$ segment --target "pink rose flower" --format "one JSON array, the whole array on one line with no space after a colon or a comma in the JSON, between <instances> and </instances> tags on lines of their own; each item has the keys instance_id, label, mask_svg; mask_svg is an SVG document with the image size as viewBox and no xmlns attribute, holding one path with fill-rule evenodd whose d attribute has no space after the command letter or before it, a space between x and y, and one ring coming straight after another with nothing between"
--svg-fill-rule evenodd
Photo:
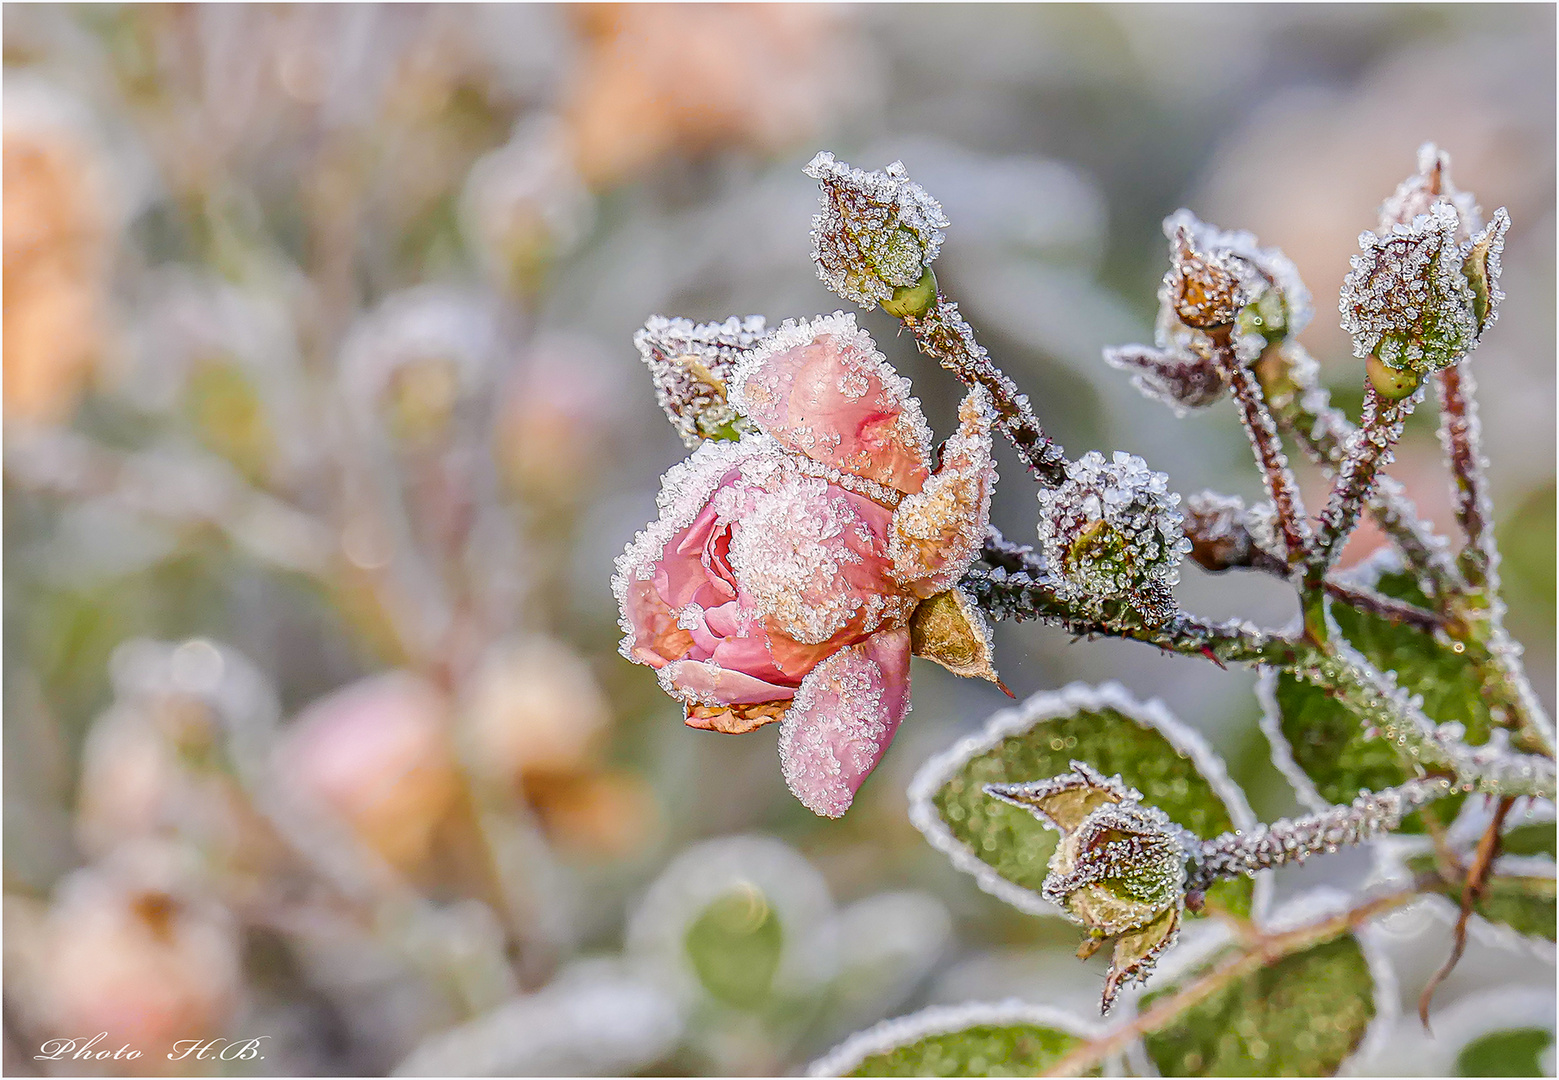
<instances>
[{"instance_id":1,"label":"pink rose flower","mask_svg":"<svg viewBox=\"0 0 1559 1080\"><path fill-rule=\"evenodd\" d=\"M910 617L921 600L953 587L983 545L995 473L991 458L991 407L985 391L973 390L960 407L960 430L945 445L940 469L929 470L930 432L907 381L896 373L849 314L783 324L742 359L729 382L730 401L759 428L739 441L706 442L664 477L657 519L619 557L614 586L622 611L623 656L656 669L663 689L684 703L687 725L737 734L779 720L783 774L795 795L817 814L838 817L885 752L910 704Z\"/></svg>"}]
</instances>

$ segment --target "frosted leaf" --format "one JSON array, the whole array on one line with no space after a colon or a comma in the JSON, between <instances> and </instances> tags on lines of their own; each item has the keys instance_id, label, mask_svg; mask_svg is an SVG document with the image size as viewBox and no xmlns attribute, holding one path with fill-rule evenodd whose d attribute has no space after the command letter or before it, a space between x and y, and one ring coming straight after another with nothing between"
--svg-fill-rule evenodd
<instances>
[{"instance_id":1,"label":"frosted leaf","mask_svg":"<svg viewBox=\"0 0 1559 1080\"><path fill-rule=\"evenodd\" d=\"M988 392L976 386L960 404L960 429L944 443L941 465L920 492L907 496L895 511L889 549L894 576L919 596L927 597L952 587L981 551L988 526L990 502L997 478L992 456L991 431L995 418Z\"/></svg>"},{"instance_id":2,"label":"frosted leaf","mask_svg":"<svg viewBox=\"0 0 1559 1080\"><path fill-rule=\"evenodd\" d=\"M684 318L651 317L634 336L634 343L650 372L659 404L690 448L706 438L735 438L743 428L737 410L729 401L728 386L739 359L751 350L765 333L764 317L754 315L739 319L734 316L720 323L695 324Z\"/></svg>"},{"instance_id":3,"label":"frosted leaf","mask_svg":"<svg viewBox=\"0 0 1559 1080\"><path fill-rule=\"evenodd\" d=\"M1159 291L1160 311L1156 334L1157 345L1166 349L1182 348L1197 336L1195 331L1233 325L1235 347L1245 361L1252 360L1268 340L1294 336L1307 325L1313 313L1310 295L1292 262L1278 248L1260 248L1253 234L1245 230L1225 231L1202 221L1184 208L1164 219L1163 230L1171 242L1171 266Z\"/></svg>"},{"instance_id":4,"label":"frosted leaf","mask_svg":"<svg viewBox=\"0 0 1559 1080\"><path fill-rule=\"evenodd\" d=\"M926 477L931 434L908 381L892 368L868 334L858 328L853 314L836 313L807 320L787 320L744 357L731 375L730 401L763 431L808 458L902 493L918 492Z\"/></svg>"},{"instance_id":5,"label":"frosted leaf","mask_svg":"<svg viewBox=\"0 0 1559 1080\"><path fill-rule=\"evenodd\" d=\"M882 756L909 707L910 638L907 629L883 630L859 645L838 652L814 668L804 680L781 726L779 745L783 773L793 793L807 807L822 816L839 818L850 805L857 789Z\"/></svg>"},{"instance_id":6,"label":"frosted leaf","mask_svg":"<svg viewBox=\"0 0 1559 1080\"><path fill-rule=\"evenodd\" d=\"M1167 404L1177 417L1183 417L1192 409L1210 405L1222 397L1227 385L1227 380L1201 341L1187 341L1184 351L1165 351L1141 345L1134 345L1104 349L1104 359L1109 365L1132 374L1132 383L1145 397Z\"/></svg>"},{"instance_id":7,"label":"frosted leaf","mask_svg":"<svg viewBox=\"0 0 1559 1080\"><path fill-rule=\"evenodd\" d=\"M1481 225L1481 215L1472 193L1457 190L1450 177L1451 156L1431 142L1425 142L1418 150L1417 171L1399 184L1393 195L1383 202L1376 231L1380 235L1389 235L1395 225L1410 225L1419 215L1428 214L1437 202L1448 202L1458 217L1457 243L1466 242Z\"/></svg>"},{"instance_id":8,"label":"frosted leaf","mask_svg":"<svg viewBox=\"0 0 1559 1080\"><path fill-rule=\"evenodd\" d=\"M826 151L819 154L802 170L822 187L822 212L814 217L812 226L813 256L823 282L836 294L869 309L892 297L895 289L917 285L938 253L948 222L939 203L910 179L901 162L893 162L883 171L868 171L850 167Z\"/></svg>"},{"instance_id":9,"label":"frosted leaf","mask_svg":"<svg viewBox=\"0 0 1559 1080\"><path fill-rule=\"evenodd\" d=\"M1028 810L1043 823L1062 833L1076 829L1091 812L1102 805L1141 800L1140 793L1124 784L1119 775L1106 778L1084 762L1071 761L1071 771L1046 779L1013 784L992 784L985 787L986 793Z\"/></svg>"},{"instance_id":10,"label":"frosted leaf","mask_svg":"<svg viewBox=\"0 0 1559 1080\"><path fill-rule=\"evenodd\" d=\"M1105 605L1122 601L1149 625L1160 625L1176 612L1171 588L1179 581L1179 562L1192 543L1183 536L1178 494L1169 492L1167 475L1149 469L1141 458L1117 451L1109 464L1094 450L1067 466L1067 481L1057 488L1040 490L1039 551L1051 568L1058 597L1105 616Z\"/></svg>"},{"instance_id":11,"label":"frosted leaf","mask_svg":"<svg viewBox=\"0 0 1559 1080\"><path fill-rule=\"evenodd\" d=\"M1338 301L1342 328L1352 335L1356 357L1376 357L1390 368L1428 374L1459 362L1475 346L1483 330L1492 323L1502 295L1499 290L1500 254L1510 219L1502 208L1480 236L1459 244L1457 237L1462 224L1454 205L1441 200L1407 224L1394 224L1388 234L1362 233L1359 238L1362 254L1354 255Z\"/></svg>"}]
</instances>

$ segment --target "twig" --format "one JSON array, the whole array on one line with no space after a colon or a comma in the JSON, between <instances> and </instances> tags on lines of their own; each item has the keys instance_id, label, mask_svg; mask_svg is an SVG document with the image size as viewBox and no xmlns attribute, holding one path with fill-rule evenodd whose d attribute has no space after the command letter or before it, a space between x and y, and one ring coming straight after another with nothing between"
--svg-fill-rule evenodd
<instances>
[{"instance_id":1,"label":"twig","mask_svg":"<svg viewBox=\"0 0 1559 1080\"><path fill-rule=\"evenodd\" d=\"M1261 386L1251 368L1239 360L1226 332L1215 350L1215 358L1228 379L1230 390L1238 407L1268 493L1275 507L1290 566L1299 565L1310 555L1313 539L1296 479L1289 467L1272 414L1266 404Z\"/></svg>"},{"instance_id":2,"label":"twig","mask_svg":"<svg viewBox=\"0 0 1559 1080\"><path fill-rule=\"evenodd\" d=\"M1196 981L1164 999L1128 1023L1074 1049L1045 1071L1044 1076L1078 1076L1087 1072L1143 1035L1165 1028L1180 1015L1243 976L1294 953L1326 943L1377 916L1407 904L1420 894L1417 882L1414 887L1374 898L1346 912L1295 929L1273 934L1262 934L1250 939L1243 951Z\"/></svg>"},{"instance_id":3,"label":"twig","mask_svg":"<svg viewBox=\"0 0 1559 1080\"><path fill-rule=\"evenodd\" d=\"M1306 575L1318 580L1330 568L1356 527L1363 507L1373 493L1380 470L1394 460L1393 448L1402 435L1404 423L1423 394L1420 390L1399 401L1391 401L1381 397L1372 385L1367 385L1361 427L1350 436L1326 506L1321 516L1316 546Z\"/></svg>"},{"instance_id":4,"label":"twig","mask_svg":"<svg viewBox=\"0 0 1559 1080\"><path fill-rule=\"evenodd\" d=\"M997 416L997 425L1017 450L1032 475L1047 486L1056 487L1065 482L1067 459L1062 449L1045 434L1033 412L1027 397L991 359L986 351L976 340L972 329L959 312L956 304L945 300L939 293L936 303L922 316L903 319L903 323L913 334L921 350L934 358L967 385L983 387L991 394Z\"/></svg>"},{"instance_id":5,"label":"twig","mask_svg":"<svg viewBox=\"0 0 1559 1080\"><path fill-rule=\"evenodd\" d=\"M1464 952L1467 938L1467 926L1477 900L1484 890L1490 870L1499 851L1502 824L1515 799L1507 796L1498 800L1490 823L1480 840L1464 884L1460 905L1460 911L1454 930L1453 952L1431 978L1421 994L1418 1003L1419 1018L1426 1032L1430 1032L1429 1011L1434 993L1455 968Z\"/></svg>"}]
</instances>

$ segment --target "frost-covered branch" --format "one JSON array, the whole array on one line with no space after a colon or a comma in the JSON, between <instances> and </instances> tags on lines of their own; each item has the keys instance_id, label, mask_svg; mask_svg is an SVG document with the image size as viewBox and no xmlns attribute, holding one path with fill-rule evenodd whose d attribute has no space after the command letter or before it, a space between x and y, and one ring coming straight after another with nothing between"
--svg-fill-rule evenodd
<instances>
[{"instance_id":1,"label":"frost-covered branch","mask_svg":"<svg viewBox=\"0 0 1559 1080\"><path fill-rule=\"evenodd\" d=\"M1296 819L1285 819L1244 832L1231 832L1201 843L1188 888L1204 889L1218 880L1243 874L1254 876L1257 872L1304 860L1313 855L1333 852L1395 830L1408 813L1455 790L1446 778L1419 779L1376 793L1363 793L1350 804Z\"/></svg>"},{"instance_id":2,"label":"frost-covered branch","mask_svg":"<svg viewBox=\"0 0 1559 1080\"><path fill-rule=\"evenodd\" d=\"M1438 433L1453 477L1455 513L1467 541L1458 558L1458 565L1469 588L1493 594L1499 590L1498 566L1499 558L1493 534L1493 511L1486 474L1487 462L1481 447L1481 429L1475 397L1476 383L1466 364L1442 370L1434 377L1439 399L1441 422Z\"/></svg>"},{"instance_id":3,"label":"frost-covered branch","mask_svg":"<svg viewBox=\"0 0 1559 1080\"><path fill-rule=\"evenodd\" d=\"M1306 575L1313 579L1321 578L1335 561L1358 523L1360 512L1376 486L1380 471L1392 462L1394 445L1400 440L1405 421L1422 397L1420 390L1399 401L1384 398L1373 385L1367 386L1361 427L1349 437L1327 504L1321 515L1316 546Z\"/></svg>"},{"instance_id":4,"label":"frost-covered branch","mask_svg":"<svg viewBox=\"0 0 1559 1080\"><path fill-rule=\"evenodd\" d=\"M1233 349L1220 349L1218 354L1262 475L1264 485L1275 507L1289 566L1299 565L1308 557L1314 542L1297 483L1282 447L1276 426L1264 399L1259 382L1250 368L1236 359Z\"/></svg>"}]
</instances>

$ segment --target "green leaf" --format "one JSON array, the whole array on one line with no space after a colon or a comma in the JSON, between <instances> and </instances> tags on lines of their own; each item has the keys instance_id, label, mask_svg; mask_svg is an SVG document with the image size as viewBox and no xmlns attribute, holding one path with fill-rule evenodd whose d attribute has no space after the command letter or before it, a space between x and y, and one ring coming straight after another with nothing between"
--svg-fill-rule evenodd
<instances>
[{"instance_id":1,"label":"green leaf","mask_svg":"<svg viewBox=\"0 0 1559 1080\"><path fill-rule=\"evenodd\" d=\"M1456 1063L1456 1075L1467 1077L1537 1077L1547 1075L1540 1062L1540 1055L1555 1041L1552 1031L1533 1027L1491 1032L1469 1042L1459 1053Z\"/></svg>"},{"instance_id":2,"label":"green leaf","mask_svg":"<svg viewBox=\"0 0 1559 1080\"><path fill-rule=\"evenodd\" d=\"M779 920L760 891L750 888L733 890L710 904L688 929L685 941L686 952L701 982L713 997L739 1007L753 1007L767 999L783 952L783 933Z\"/></svg>"},{"instance_id":3,"label":"green leaf","mask_svg":"<svg viewBox=\"0 0 1559 1080\"><path fill-rule=\"evenodd\" d=\"M1256 823L1242 794L1198 733L1177 721L1159 702L1139 703L1115 682L1096 687L1075 683L1058 692L1038 694L991 717L981 733L964 740L922 767L910 788L912 822L962 870L974 875L982 888L1026 912L1052 914L1056 910L1038 896L1058 836L1026 810L987 796L984 785L1039 780L1067 772L1073 759L1085 762L1108 776L1117 774L1176 822L1203 839ZM1217 883L1207 894L1208 904L1248 916L1251 910L1254 882L1244 878Z\"/></svg>"},{"instance_id":4,"label":"green leaf","mask_svg":"<svg viewBox=\"0 0 1559 1080\"><path fill-rule=\"evenodd\" d=\"M1496 872L1487 879L1482 895L1474 901L1474 913L1488 922L1509 928L1524 936L1540 938L1555 942L1555 926L1559 911L1556 901L1556 881L1553 874L1523 874ZM1425 853L1408 857L1404 863L1415 874L1438 872L1434 854ZM1443 880L1436 891L1460 909L1464 883L1458 880Z\"/></svg>"},{"instance_id":5,"label":"green leaf","mask_svg":"<svg viewBox=\"0 0 1559 1080\"><path fill-rule=\"evenodd\" d=\"M1556 850L1556 827L1554 822L1534 822L1517 826L1505 832L1501 840L1501 851L1507 855L1529 856L1546 855L1552 858L1559 854Z\"/></svg>"},{"instance_id":6,"label":"green leaf","mask_svg":"<svg viewBox=\"0 0 1559 1080\"><path fill-rule=\"evenodd\" d=\"M1362 790L1378 791L1416 776L1411 762L1383 739L1367 738L1358 718L1331 699L1325 688L1306 684L1285 673L1263 675L1260 691L1268 710L1262 725L1273 745L1275 763L1295 784L1303 798L1313 809L1350 803ZM1419 628L1401 625L1336 604L1332 612L1345 637L1380 670L1395 672L1400 685L1423 698L1423 711L1438 722L1458 721L1466 726L1468 742L1479 746L1488 740L1492 725L1479 678L1469 661L1476 646L1469 645L1459 654ZM1366 582L1387 596L1423 605L1427 602L1409 574L1385 570ZM1460 795L1438 801L1427 810L1449 823L1466 797ZM1418 814L1409 817L1401 832L1423 832Z\"/></svg>"},{"instance_id":7,"label":"green leaf","mask_svg":"<svg viewBox=\"0 0 1559 1080\"><path fill-rule=\"evenodd\" d=\"M1056 1009L1013 1003L933 1007L905 1017L888 1021L856 1034L809 1068L809 1076L993 1077L1034 1076L1051 1067L1095 1033L1091 1026ZM1098 1068L1084 1075L1098 1075Z\"/></svg>"},{"instance_id":8,"label":"green leaf","mask_svg":"<svg viewBox=\"0 0 1559 1080\"><path fill-rule=\"evenodd\" d=\"M1162 1076L1330 1076L1359 1048L1377 1012L1372 971L1358 939L1350 934L1289 956L1252 972L1187 1009L1171 1025L1143 1037L1146 1052ZM1153 1003L1211 970L1231 954L1227 950L1190 969L1171 986L1144 995L1139 1005L1139 1015L1151 1008Z\"/></svg>"}]
</instances>

